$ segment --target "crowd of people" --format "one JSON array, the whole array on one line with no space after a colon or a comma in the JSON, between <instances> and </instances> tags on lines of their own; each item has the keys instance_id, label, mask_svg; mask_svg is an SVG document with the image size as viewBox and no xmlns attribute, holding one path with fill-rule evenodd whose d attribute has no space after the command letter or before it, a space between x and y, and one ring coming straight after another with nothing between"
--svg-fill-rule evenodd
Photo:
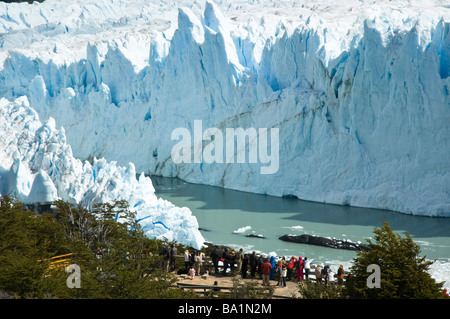
<instances>
[{"instance_id":1,"label":"crowd of people","mask_svg":"<svg viewBox=\"0 0 450 319\"><path fill-rule=\"evenodd\" d=\"M185 267L184 271L191 276L192 280L196 274L200 274L204 260L205 254L201 252L195 250L189 253L189 250L185 250L183 254ZM176 246L172 244L170 247L164 246L161 254L163 257L163 269L167 271L167 272L176 270L176 257L178 254L178 250Z\"/></svg>"},{"instance_id":2,"label":"crowd of people","mask_svg":"<svg viewBox=\"0 0 450 319\"><path fill-rule=\"evenodd\" d=\"M262 281L262 285L270 286L270 280L277 280L277 286L286 287L286 281L300 281L305 279L309 279L312 274L317 282L324 282L326 286L330 282L334 283L336 279L339 286L343 286L344 277L345 273L342 264L339 268L336 276L329 265L324 266L320 264L315 265L313 274L310 260L306 257L301 257L297 258L293 256L288 261L285 257L277 258L274 256L266 257L263 255L257 255L255 251L251 254L244 254L238 257L242 266L237 265L240 270L242 278L247 278L248 274L253 279L257 274Z\"/></svg>"},{"instance_id":3,"label":"crowd of people","mask_svg":"<svg viewBox=\"0 0 450 319\"><path fill-rule=\"evenodd\" d=\"M242 278L257 278L261 279L264 286L270 286L270 280L277 280L277 286L286 287L286 281L299 281L310 278L312 275L317 282L323 282L327 285L336 282L339 286L343 285L345 273L342 264L338 269L336 274L329 265L316 264L312 268L311 261L306 257L291 257L289 260L284 257L278 258L274 256L267 257L262 254L257 254L255 251L250 254L243 253L243 249L237 250L226 248L220 248L215 245L210 255L214 269L214 273L226 276L230 273L236 274L240 274ZM209 269L202 267L205 259L205 254L199 251L193 251L185 250L183 255L184 257L185 272L193 279L196 275L200 275L202 270L204 274L209 274ZM178 252L176 247L173 244L170 248L164 247L162 254L164 257L163 266L166 271L175 271L175 259Z\"/></svg>"}]
</instances>

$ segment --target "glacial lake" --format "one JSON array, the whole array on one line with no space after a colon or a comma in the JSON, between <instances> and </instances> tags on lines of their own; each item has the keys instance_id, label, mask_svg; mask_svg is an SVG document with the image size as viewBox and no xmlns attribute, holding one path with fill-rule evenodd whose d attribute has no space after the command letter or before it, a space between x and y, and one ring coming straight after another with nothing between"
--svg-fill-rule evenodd
<instances>
[{"instance_id":1,"label":"glacial lake","mask_svg":"<svg viewBox=\"0 0 450 319\"><path fill-rule=\"evenodd\" d=\"M157 196L167 200L180 207L188 207L197 218L201 232L207 242L232 247L236 249L243 248L244 252L274 253L278 256L297 256L307 257L314 263L328 264L337 269L340 264L350 268L352 259L356 257L356 252L352 251L279 241L280 236L287 234L299 235L307 234L365 243L367 238L372 238L374 228L380 228L385 220L394 232L404 235L406 231L421 248L421 256L436 261L431 270L432 276L439 281L445 281L450 284L450 218L441 218L409 215L390 211L310 202L292 198L281 198L226 189L219 187L187 183L177 178L151 176ZM247 237L247 235L261 236L264 238L254 237Z\"/></svg>"}]
</instances>

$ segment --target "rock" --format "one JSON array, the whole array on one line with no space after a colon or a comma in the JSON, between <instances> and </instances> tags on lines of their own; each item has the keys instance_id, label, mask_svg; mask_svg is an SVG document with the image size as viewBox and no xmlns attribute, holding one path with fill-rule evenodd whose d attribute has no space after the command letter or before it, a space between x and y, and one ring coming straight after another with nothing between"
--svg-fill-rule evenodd
<instances>
[{"instance_id":1,"label":"rock","mask_svg":"<svg viewBox=\"0 0 450 319\"><path fill-rule=\"evenodd\" d=\"M283 241L321 246L326 247L340 249L355 250L368 249L367 245L356 243L350 241L335 239L328 238L324 237L323 237L304 234L300 235L285 235L278 238Z\"/></svg>"},{"instance_id":2,"label":"rock","mask_svg":"<svg viewBox=\"0 0 450 319\"><path fill-rule=\"evenodd\" d=\"M248 234L247 233L246 237L255 238L266 238L262 235Z\"/></svg>"}]
</instances>

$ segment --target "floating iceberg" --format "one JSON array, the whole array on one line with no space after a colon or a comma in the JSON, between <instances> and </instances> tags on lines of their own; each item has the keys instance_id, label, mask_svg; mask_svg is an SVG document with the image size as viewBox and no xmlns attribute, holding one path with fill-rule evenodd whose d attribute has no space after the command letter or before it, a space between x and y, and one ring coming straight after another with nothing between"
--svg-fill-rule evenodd
<instances>
[{"instance_id":1,"label":"floating iceberg","mask_svg":"<svg viewBox=\"0 0 450 319\"><path fill-rule=\"evenodd\" d=\"M251 226L245 226L238 228L239 229L233 231L233 233L237 234L246 232L246 231L251 229Z\"/></svg>"}]
</instances>

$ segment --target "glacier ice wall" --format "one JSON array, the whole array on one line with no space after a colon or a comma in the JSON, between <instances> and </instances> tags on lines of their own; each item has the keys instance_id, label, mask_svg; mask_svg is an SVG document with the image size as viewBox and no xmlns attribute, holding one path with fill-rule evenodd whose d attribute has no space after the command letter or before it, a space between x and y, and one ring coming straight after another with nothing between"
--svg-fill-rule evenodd
<instances>
[{"instance_id":1,"label":"glacier ice wall","mask_svg":"<svg viewBox=\"0 0 450 319\"><path fill-rule=\"evenodd\" d=\"M450 216L450 117L449 113L450 57L449 33L450 9L439 1L401 3L397 1L372 3L350 1L337 6L325 0L316 3L262 0L245 3L230 1L129 2L125 1L78 1L65 6L51 0L41 4L25 5L3 5L0 26L3 30L0 78L0 95L10 100L25 94L42 119L54 118L64 129L75 156L82 159L106 158L122 165L133 162L138 172L177 177L188 181L277 196L293 196L312 201L388 209L406 213L433 216ZM172 130L182 127L193 131L194 120L202 120L203 128L280 128L279 169L276 174L261 176L259 163L196 163L174 164L171 158Z\"/></svg>"}]
</instances>

